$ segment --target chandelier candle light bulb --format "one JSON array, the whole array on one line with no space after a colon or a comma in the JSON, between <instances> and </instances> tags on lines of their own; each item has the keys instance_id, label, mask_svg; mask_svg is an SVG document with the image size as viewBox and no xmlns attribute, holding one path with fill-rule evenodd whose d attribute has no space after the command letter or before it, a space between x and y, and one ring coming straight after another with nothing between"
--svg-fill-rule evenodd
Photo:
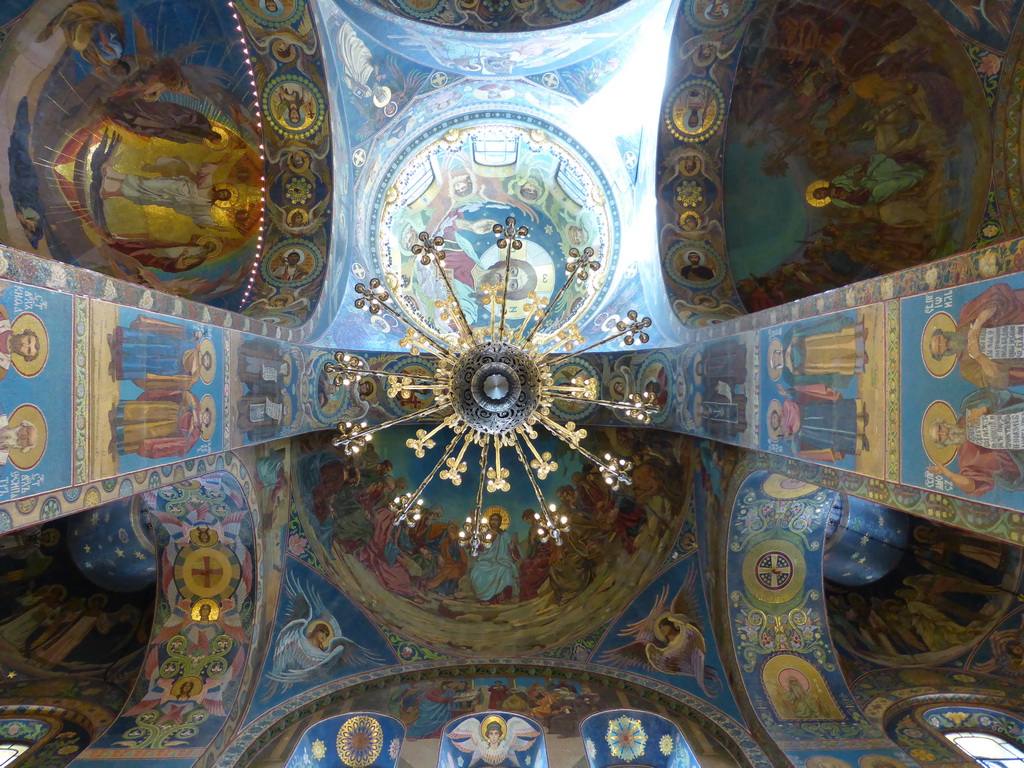
<instances>
[{"instance_id":1,"label":"chandelier candle light bulb","mask_svg":"<svg viewBox=\"0 0 1024 768\"><path fill-rule=\"evenodd\" d=\"M489 520L483 519L483 494L509 491L509 469L501 464L501 448L513 448L537 497L540 510L533 515L539 539L561 545L571 519L546 502L538 482L559 468L550 453L536 448L538 424L593 463L613 490L631 483L632 462L606 454L601 458L579 445L587 433L573 422L559 423L550 416L553 401L598 404L619 411L641 424L649 424L658 407L652 393L630 393L621 401L598 399L599 383L595 378L572 378L566 383L554 384L554 367L576 355L617 340L627 346L648 342L651 320L630 309L609 336L586 346L578 325L570 320L553 329L541 330L570 285L587 286L588 276L601 267L592 248L570 249L565 267L566 279L551 301L530 292L524 318L518 328L508 326L507 305L513 252L521 250L529 230L510 217L492 229L505 260L501 285L482 286L482 302L490 316L485 327L472 327L457 296L445 265L444 239L421 231L410 250L421 266L435 269L448 296L433 303L447 332L428 327L392 295L401 283L397 273L357 284L355 306L374 315L386 312L407 329L400 343L414 355L432 357L437 371L431 376L371 370L364 359L340 350L324 367L338 386L356 383L368 375L389 379L389 397L420 392L433 396L435 405L377 424L339 422L334 444L353 457L372 441L373 434L396 425L437 415L442 422L431 430L420 429L406 443L419 459L436 446L433 437L445 427L455 434L438 462L415 491L400 494L389 505L394 524L417 525L424 518L422 494L436 475L459 486L467 466L463 459L470 445L480 446L480 473L475 505L457 539L474 557L491 546L494 539Z\"/></svg>"}]
</instances>

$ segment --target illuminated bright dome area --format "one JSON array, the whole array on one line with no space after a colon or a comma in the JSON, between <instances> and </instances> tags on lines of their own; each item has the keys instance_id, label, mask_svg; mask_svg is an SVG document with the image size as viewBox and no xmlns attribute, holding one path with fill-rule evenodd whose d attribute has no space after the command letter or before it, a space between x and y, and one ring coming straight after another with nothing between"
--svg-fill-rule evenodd
<instances>
[{"instance_id":1,"label":"illuminated bright dome area","mask_svg":"<svg viewBox=\"0 0 1024 768\"><path fill-rule=\"evenodd\" d=\"M108 768L122 763L167 768L1006 768L1024 761L1024 238L1024 30L1019 0L81 0L9 0L0 6L0 764L6 768Z\"/></svg>"}]
</instances>

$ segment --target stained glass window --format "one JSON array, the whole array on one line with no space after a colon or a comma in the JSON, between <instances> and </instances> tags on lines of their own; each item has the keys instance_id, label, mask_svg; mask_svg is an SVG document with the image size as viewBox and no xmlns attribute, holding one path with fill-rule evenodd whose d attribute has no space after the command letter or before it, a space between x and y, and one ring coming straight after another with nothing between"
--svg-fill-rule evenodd
<instances>
[{"instance_id":1,"label":"stained glass window","mask_svg":"<svg viewBox=\"0 0 1024 768\"><path fill-rule=\"evenodd\" d=\"M4 768L13 764L17 758L26 752L30 745L24 744L19 744L7 742L0 742L0 768Z\"/></svg>"},{"instance_id":2,"label":"stained glass window","mask_svg":"<svg viewBox=\"0 0 1024 768\"><path fill-rule=\"evenodd\" d=\"M1024 752L1001 737L985 733L975 732L951 732L943 734L960 749L986 768L1024 768Z\"/></svg>"}]
</instances>

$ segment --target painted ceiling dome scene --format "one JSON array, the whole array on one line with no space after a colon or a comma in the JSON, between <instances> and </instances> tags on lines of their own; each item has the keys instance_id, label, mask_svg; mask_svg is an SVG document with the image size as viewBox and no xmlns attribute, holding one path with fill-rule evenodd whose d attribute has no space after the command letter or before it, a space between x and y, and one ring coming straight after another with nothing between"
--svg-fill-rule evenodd
<instances>
[{"instance_id":1,"label":"painted ceiling dome scene","mask_svg":"<svg viewBox=\"0 0 1024 768\"><path fill-rule=\"evenodd\" d=\"M0 5L0 252L0 768L141 764L171 768L956 768L1024 765L1024 239L1024 26L1021 0L8 0Z\"/></svg>"}]
</instances>

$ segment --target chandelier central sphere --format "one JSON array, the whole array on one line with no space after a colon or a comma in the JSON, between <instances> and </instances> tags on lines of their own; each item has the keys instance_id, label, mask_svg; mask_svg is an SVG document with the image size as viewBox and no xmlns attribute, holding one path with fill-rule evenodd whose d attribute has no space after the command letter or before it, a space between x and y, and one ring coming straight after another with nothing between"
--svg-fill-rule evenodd
<instances>
[{"instance_id":1,"label":"chandelier central sphere","mask_svg":"<svg viewBox=\"0 0 1024 768\"><path fill-rule=\"evenodd\" d=\"M515 345L505 342L487 342L471 348L460 354L451 376L450 395L452 408L467 425L485 434L498 435L522 426L538 407L541 384L541 369L534 357Z\"/></svg>"},{"instance_id":2,"label":"chandelier central sphere","mask_svg":"<svg viewBox=\"0 0 1024 768\"><path fill-rule=\"evenodd\" d=\"M340 423L334 443L348 455L358 454L376 432L400 423L432 420L438 423L430 429L421 428L405 443L420 459L437 446L433 438L446 428L455 434L435 466L415 491L400 494L388 505L396 524L417 525L423 518L423 492L435 476L459 486L469 467L464 459L471 446L480 447L479 476L475 505L468 515L459 540L475 556L490 546L494 537L491 521L483 517L483 494L510 491L509 468L502 466L502 449L515 450L540 506L534 517L538 537L560 546L571 523L567 514L558 514L556 505L546 503L539 483L559 467L549 452L537 449L538 425L595 465L612 489L630 483L631 462L606 454L601 458L580 445L588 433L571 421L560 423L550 416L553 401L604 405L646 425L657 408L652 393L629 393L622 401L598 400L599 383L593 378L556 380L553 371L574 356L620 338L625 345L647 342L651 320L630 309L608 337L586 346L575 321L542 331L551 311L574 283L586 288L588 276L601 267L592 248L569 250L565 265L566 280L550 302L530 291L524 320L514 329L506 321L513 253L522 249L528 229L509 217L504 224L492 227L504 260L502 283L482 286L482 303L490 317L488 326L471 326L455 292L445 262L444 239L421 231L411 251L422 267L435 269L448 294L434 303L449 331L440 333L419 321L391 292L400 281L393 273L356 285L355 306L373 314L388 313L408 328L401 342L413 355L430 358L422 363L432 376L370 369L365 360L346 352L336 352L335 361L324 366L340 387L370 375L391 379L387 395L409 397L415 392L434 396L434 405L378 425Z\"/></svg>"}]
</instances>

